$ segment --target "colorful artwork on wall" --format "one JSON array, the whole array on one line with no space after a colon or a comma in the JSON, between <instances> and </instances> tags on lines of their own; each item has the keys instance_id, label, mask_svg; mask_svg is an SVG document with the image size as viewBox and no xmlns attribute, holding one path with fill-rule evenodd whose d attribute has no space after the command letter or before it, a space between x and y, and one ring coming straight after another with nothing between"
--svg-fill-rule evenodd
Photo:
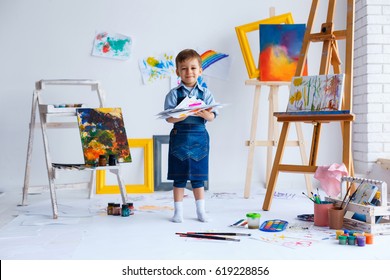
<instances>
[{"instance_id":1,"label":"colorful artwork on wall","mask_svg":"<svg viewBox=\"0 0 390 280\"><path fill-rule=\"evenodd\" d=\"M214 50L209 49L203 52L199 52L200 56L201 56L202 62L203 75L217 78L227 80L229 76L231 65L231 57L227 54L219 52Z\"/></svg>"},{"instance_id":2,"label":"colorful artwork on wall","mask_svg":"<svg viewBox=\"0 0 390 280\"><path fill-rule=\"evenodd\" d=\"M260 34L260 44L259 67L260 72L259 76L259 80L264 81L290 81L295 74L296 69L301 49L306 28L305 24L260 24L259 28ZM307 64L306 64L303 72L303 76L307 76Z\"/></svg>"},{"instance_id":3,"label":"colorful artwork on wall","mask_svg":"<svg viewBox=\"0 0 390 280\"><path fill-rule=\"evenodd\" d=\"M104 155L108 158L109 155L115 155L119 163L120 162L131 162L131 156L125 129L121 108L81 108L76 109L79 128L85 163L88 165L95 165L100 155Z\"/></svg>"},{"instance_id":4,"label":"colorful artwork on wall","mask_svg":"<svg viewBox=\"0 0 390 280\"><path fill-rule=\"evenodd\" d=\"M211 65L222 59L227 58L229 55L217 52L213 50L208 50L206 51L200 55L202 60L202 67L203 71L205 70Z\"/></svg>"},{"instance_id":5,"label":"colorful artwork on wall","mask_svg":"<svg viewBox=\"0 0 390 280\"><path fill-rule=\"evenodd\" d=\"M93 45L92 56L98 56L108 58L120 59L125 60L130 58L130 51L132 43L131 37L116 33L98 32L95 37Z\"/></svg>"},{"instance_id":6,"label":"colorful artwork on wall","mask_svg":"<svg viewBox=\"0 0 390 280\"><path fill-rule=\"evenodd\" d=\"M287 112L308 111L314 112L315 111L333 111L341 109L344 80L344 74L331 74L327 75L309 76L293 77L291 85L289 99L287 108Z\"/></svg>"},{"instance_id":7,"label":"colorful artwork on wall","mask_svg":"<svg viewBox=\"0 0 390 280\"><path fill-rule=\"evenodd\" d=\"M143 80L143 84L150 84L158 80L169 78L176 75L175 72L175 68L174 55L171 53L163 53L162 55L156 56L150 56L140 60L139 65Z\"/></svg>"}]
</instances>

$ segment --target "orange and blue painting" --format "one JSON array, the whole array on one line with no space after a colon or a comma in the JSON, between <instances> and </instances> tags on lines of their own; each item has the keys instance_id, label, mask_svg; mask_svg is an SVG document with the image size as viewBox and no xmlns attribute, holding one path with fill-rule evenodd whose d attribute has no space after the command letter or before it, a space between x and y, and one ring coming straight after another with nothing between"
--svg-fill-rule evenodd
<instances>
[{"instance_id":1,"label":"orange and blue painting","mask_svg":"<svg viewBox=\"0 0 390 280\"><path fill-rule=\"evenodd\" d=\"M260 42L259 69L259 80L264 81L290 81L295 74L306 28L305 24L259 24ZM307 67L307 63L305 63L304 70L302 75L306 76L308 72Z\"/></svg>"},{"instance_id":2,"label":"orange and blue painting","mask_svg":"<svg viewBox=\"0 0 390 280\"><path fill-rule=\"evenodd\" d=\"M79 127L84 158L86 165L96 165L100 155L104 155L108 158L109 155L115 155L119 163L120 162L131 162L132 160L122 114L121 108L80 108L76 110L78 123Z\"/></svg>"},{"instance_id":3,"label":"orange and blue painting","mask_svg":"<svg viewBox=\"0 0 390 280\"><path fill-rule=\"evenodd\" d=\"M287 112L296 112L309 111L313 112L317 111L336 111L341 110L344 81L344 74L330 74L328 75L307 76L293 77L291 85L289 99L287 108Z\"/></svg>"}]
</instances>

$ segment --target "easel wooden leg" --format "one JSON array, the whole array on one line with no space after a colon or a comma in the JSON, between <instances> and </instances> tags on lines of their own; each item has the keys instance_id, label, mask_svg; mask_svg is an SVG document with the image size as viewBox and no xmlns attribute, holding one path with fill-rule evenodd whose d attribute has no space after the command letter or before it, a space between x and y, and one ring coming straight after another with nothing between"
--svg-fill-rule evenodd
<instances>
[{"instance_id":1,"label":"easel wooden leg","mask_svg":"<svg viewBox=\"0 0 390 280\"><path fill-rule=\"evenodd\" d=\"M268 211L270 208L273 196L275 189L277 179L279 172L279 167L284 151L285 145L287 138L289 127L290 122L284 122L282 128L276 153L275 155L273 167L271 172L270 179L268 184L265 198L263 204L263 210Z\"/></svg>"},{"instance_id":2,"label":"easel wooden leg","mask_svg":"<svg viewBox=\"0 0 390 280\"><path fill-rule=\"evenodd\" d=\"M94 171L91 171L91 178L88 186L89 188L89 196L90 200L92 198L94 194L93 192L96 188L96 170L92 170Z\"/></svg>"},{"instance_id":3,"label":"easel wooden leg","mask_svg":"<svg viewBox=\"0 0 390 280\"><path fill-rule=\"evenodd\" d=\"M268 131L268 135L267 154L266 177L266 182L265 187L267 187L269 180L272 167L273 155L273 148L277 145L279 136L278 128L278 124L275 117L273 115L278 109L278 94L279 86L270 86L269 96L268 100L269 102Z\"/></svg>"},{"instance_id":4,"label":"easel wooden leg","mask_svg":"<svg viewBox=\"0 0 390 280\"><path fill-rule=\"evenodd\" d=\"M53 166L52 165L50 156L48 138L46 133L47 129L46 121L46 117L44 113L40 113L41 127L42 131L42 135L45 153L45 157L47 169L49 184L50 193L52 205L53 213L53 218L56 219L58 218L58 208L56 194L54 178Z\"/></svg>"},{"instance_id":5,"label":"easel wooden leg","mask_svg":"<svg viewBox=\"0 0 390 280\"><path fill-rule=\"evenodd\" d=\"M255 88L253 107L252 113L252 117L251 130L249 144L249 150L247 164L246 179L244 192L244 196L245 198L249 198L250 192L252 175L253 171L253 162L256 144L255 142L256 140L257 125L258 121L259 105L260 94L261 90L261 86L257 85Z\"/></svg>"},{"instance_id":6,"label":"easel wooden leg","mask_svg":"<svg viewBox=\"0 0 390 280\"><path fill-rule=\"evenodd\" d=\"M33 147L34 137L36 117L36 109L38 105L38 96L36 91L34 89L32 100L32 105L30 121L29 128L29 135L28 146L26 164L25 169L25 173L23 191L22 204L20 204L24 206L27 205L28 190L29 188L30 170L31 162Z\"/></svg>"},{"instance_id":7,"label":"easel wooden leg","mask_svg":"<svg viewBox=\"0 0 390 280\"><path fill-rule=\"evenodd\" d=\"M343 161L348 171L348 174L353 174L352 156L351 153L351 144L350 146L352 136L351 133L352 133L351 128L351 122L350 122L345 121L343 125ZM350 175L348 176L352 176L354 175Z\"/></svg>"},{"instance_id":8,"label":"easel wooden leg","mask_svg":"<svg viewBox=\"0 0 390 280\"><path fill-rule=\"evenodd\" d=\"M247 144L249 148L247 166L246 179L244 197L248 198L250 194L251 180L253 172L253 163L256 146L267 146L266 179L265 188L268 185L271 173L274 149L278 144L279 138L279 127L274 114L278 109L278 93L280 86L279 84L267 84L270 87L268 99L269 103L268 109L268 139L265 141L256 141L256 136L259 111L261 85L256 85L253 106L251 130L250 139ZM308 162L306 154L304 138L300 124L296 125L298 141L292 141L288 143L290 145L299 146L303 164L307 164ZM311 193L311 180L309 174L305 174L305 179L307 188Z\"/></svg>"},{"instance_id":9,"label":"easel wooden leg","mask_svg":"<svg viewBox=\"0 0 390 280\"><path fill-rule=\"evenodd\" d=\"M304 138L301 125L300 123L295 123L296 130L299 148L300 150L301 160L303 165L307 165L308 163L308 159L306 154ZM311 179L310 175L305 173L304 175L305 179L306 186L308 194L310 194L312 191L312 186Z\"/></svg>"},{"instance_id":10,"label":"easel wooden leg","mask_svg":"<svg viewBox=\"0 0 390 280\"><path fill-rule=\"evenodd\" d=\"M115 174L117 177L118 182L121 194L122 202L123 204L127 203L127 196L126 187L121 175L121 168L117 169L109 169L110 172Z\"/></svg>"},{"instance_id":11,"label":"easel wooden leg","mask_svg":"<svg viewBox=\"0 0 390 280\"><path fill-rule=\"evenodd\" d=\"M316 164L317 159L319 142L321 129L321 123L314 123L312 138L312 142L310 156L310 160L309 165L311 166L315 166Z\"/></svg>"}]
</instances>

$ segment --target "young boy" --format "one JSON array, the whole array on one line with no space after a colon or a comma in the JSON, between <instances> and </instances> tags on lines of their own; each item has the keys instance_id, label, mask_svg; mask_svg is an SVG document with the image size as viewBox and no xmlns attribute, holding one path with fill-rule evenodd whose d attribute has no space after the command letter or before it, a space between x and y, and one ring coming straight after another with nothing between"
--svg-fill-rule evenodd
<instances>
[{"instance_id":1,"label":"young boy","mask_svg":"<svg viewBox=\"0 0 390 280\"><path fill-rule=\"evenodd\" d=\"M199 221L204 222L208 221L205 211L204 186L204 181L208 180L209 135L204 124L215 119L217 112L208 109L198 111L192 116L177 118L170 117L165 120L175 125L170 133L168 164L168 180L173 180L174 211L173 222L180 223L183 221L183 203L184 189L188 180L190 179L195 199L197 216ZM185 97L194 97L203 100L206 105L215 103L213 95L208 89L203 87L198 84L198 77L202 74L202 70L201 66L202 62L200 55L195 51L191 49L185 49L178 54L176 58L176 73L181 79L180 85L170 91L167 95L165 101L164 110L175 108Z\"/></svg>"}]
</instances>

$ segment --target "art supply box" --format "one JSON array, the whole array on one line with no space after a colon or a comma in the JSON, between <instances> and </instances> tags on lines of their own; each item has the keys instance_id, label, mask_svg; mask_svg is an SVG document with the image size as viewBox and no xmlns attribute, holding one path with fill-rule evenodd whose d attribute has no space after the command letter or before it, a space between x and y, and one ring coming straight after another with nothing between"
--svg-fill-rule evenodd
<instances>
[{"instance_id":1,"label":"art supply box","mask_svg":"<svg viewBox=\"0 0 390 280\"><path fill-rule=\"evenodd\" d=\"M353 183L359 187L357 192L360 196L354 198L347 204L348 200L344 202L343 207L347 207L345 217L344 215L343 227L347 229L357 230L375 234L390 234L390 207L387 198L387 182L381 181L347 176L341 177L341 195L337 198L326 197L326 200L334 203L336 207L340 207L342 203L342 199L346 194L348 187L347 185ZM373 196L372 191L379 191L381 194L380 200L381 204L379 206L371 205L370 200ZM351 217L356 216L362 217L362 219L356 219Z\"/></svg>"}]
</instances>

